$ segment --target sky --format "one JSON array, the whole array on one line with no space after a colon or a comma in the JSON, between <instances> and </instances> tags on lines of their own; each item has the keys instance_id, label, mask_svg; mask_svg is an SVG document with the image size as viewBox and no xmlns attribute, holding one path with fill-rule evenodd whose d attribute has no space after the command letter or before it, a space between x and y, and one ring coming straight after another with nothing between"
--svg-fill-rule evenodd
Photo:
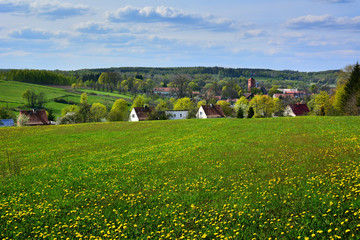
<instances>
[{"instance_id":1,"label":"sky","mask_svg":"<svg viewBox=\"0 0 360 240\"><path fill-rule=\"evenodd\" d=\"M231 68L256 68L280 70L317 71L341 69L360 60L360 0L304 0L300 1L290 0L254 0L250 1L236 0L185 0L181 1L169 0L60 0L0 0L0 69L21 69L74 70L88 68L127 67L174 67L215 66Z\"/></svg>"}]
</instances>

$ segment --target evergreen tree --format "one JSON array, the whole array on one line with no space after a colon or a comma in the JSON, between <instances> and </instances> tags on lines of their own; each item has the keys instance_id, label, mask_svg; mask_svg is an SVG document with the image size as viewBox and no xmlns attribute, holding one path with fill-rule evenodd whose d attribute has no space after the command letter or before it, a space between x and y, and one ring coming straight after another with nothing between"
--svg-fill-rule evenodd
<instances>
[{"instance_id":1,"label":"evergreen tree","mask_svg":"<svg viewBox=\"0 0 360 240\"><path fill-rule=\"evenodd\" d=\"M345 83L342 94L340 97L340 105L343 112L347 115L356 115L360 114L360 110L358 106L358 100L360 96L360 67L358 63L356 63L347 82Z\"/></svg>"},{"instance_id":2,"label":"evergreen tree","mask_svg":"<svg viewBox=\"0 0 360 240\"><path fill-rule=\"evenodd\" d=\"M252 118L254 115L254 110L252 106L250 106L248 112L248 118Z\"/></svg>"}]
</instances>

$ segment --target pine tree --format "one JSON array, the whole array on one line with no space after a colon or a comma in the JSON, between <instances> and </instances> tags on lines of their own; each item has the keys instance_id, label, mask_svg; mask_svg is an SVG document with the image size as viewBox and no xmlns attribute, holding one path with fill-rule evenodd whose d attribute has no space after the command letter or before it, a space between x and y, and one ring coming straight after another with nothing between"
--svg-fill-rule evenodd
<instances>
[{"instance_id":1,"label":"pine tree","mask_svg":"<svg viewBox=\"0 0 360 240\"><path fill-rule=\"evenodd\" d=\"M357 99L359 94L360 94L360 67L358 63L357 62L352 71L349 79L345 84L344 88L344 92L341 97L340 104L341 102L341 107L345 114L349 115L353 115L354 113L353 108L354 108L358 107L352 103L353 98Z\"/></svg>"}]
</instances>

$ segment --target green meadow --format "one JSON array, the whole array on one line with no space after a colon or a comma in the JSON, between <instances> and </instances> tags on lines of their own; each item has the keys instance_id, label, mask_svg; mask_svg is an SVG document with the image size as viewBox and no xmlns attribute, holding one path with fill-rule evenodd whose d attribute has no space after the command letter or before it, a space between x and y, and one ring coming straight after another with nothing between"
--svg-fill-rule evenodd
<instances>
[{"instance_id":1,"label":"green meadow","mask_svg":"<svg viewBox=\"0 0 360 240\"><path fill-rule=\"evenodd\" d=\"M301 117L295 118L243 119L197 119L173 121L121 122L50 126L0 128L0 238L5 239L176 239L356 239L360 236L360 117Z\"/></svg>"},{"instance_id":2,"label":"green meadow","mask_svg":"<svg viewBox=\"0 0 360 240\"><path fill-rule=\"evenodd\" d=\"M76 103L80 103L80 96L82 92L88 92L88 99L90 104L97 102L101 103L107 106L111 107L117 98L131 99L131 97L126 95L122 95L114 93L79 89L77 92L71 91L65 89L46 86L14 81L8 81L0 80L0 105L5 105L11 108L16 109L24 109L24 101L22 95L27 89L31 89L37 93L44 92L46 96L47 102L44 107L53 109L55 115L59 117L63 108L69 104L55 102L54 99L59 98L65 99L67 101L72 101Z\"/></svg>"}]
</instances>

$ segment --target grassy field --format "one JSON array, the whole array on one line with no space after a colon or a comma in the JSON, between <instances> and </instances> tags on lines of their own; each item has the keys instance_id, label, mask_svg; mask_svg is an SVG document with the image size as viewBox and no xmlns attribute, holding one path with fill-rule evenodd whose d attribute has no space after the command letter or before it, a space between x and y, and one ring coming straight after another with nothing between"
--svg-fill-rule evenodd
<instances>
[{"instance_id":1,"label":"grassy field","mask_svg":"<svg viewBox=\"0 0 360 240\"><path fill-rule=\"evenodd\" d=\"M0 129L1 169L0 196L0 238L6 239L43 238L89 239L94 238L111 239L215 239L219 238L230 239L318 239L359 238L360 231L360 117L304 117L298 118L246 119L219 119L107 123L51 126L6 128Z\"/></svg>"},{"instance_id":2,"label":"grassy field","mask_svg":"<svg viewBox=\"0 0 360 240\"><path fill-rule=\"evenodd\" d=\"M45 107L53 109L55 115L60 116L62 109L68 104L58 103L53 100L60 97L69 101L73 101L79 104L80 100L81 91L95 92L98 95L88 95L89 103L99 102L111 107L114 102L116 98L120 98L131 99L131 97L124 95L119 94L87 90L80 89L78 93L76 92L70 92L64 89L20 82L0 80L0 105L7 105L12 108L20 109L24 108L24 101L22 95L27 89L31 89L37 93L44 92L48 101L45 105Z\"/></svg>"}]
</instances>

